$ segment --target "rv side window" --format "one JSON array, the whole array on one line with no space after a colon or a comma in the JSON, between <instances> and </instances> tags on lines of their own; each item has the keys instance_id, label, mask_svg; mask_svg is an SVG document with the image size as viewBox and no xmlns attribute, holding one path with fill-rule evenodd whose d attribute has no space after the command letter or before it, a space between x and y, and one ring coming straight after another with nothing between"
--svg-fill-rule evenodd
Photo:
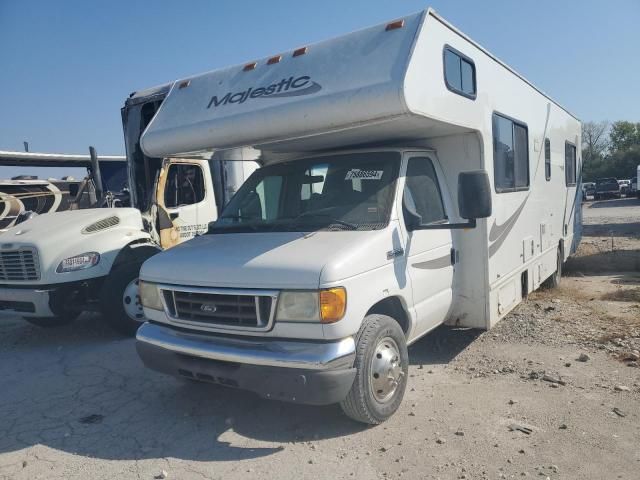
<instances>
[{"instance_id":1,"label":"rv side window","mask_svg":"<svg viewBox=\"0 0 640 480\"><path fill-rule=\"evenodd\" d=\"M565 178L567 186L576 186L576 146L565 141Z\"/></svg>"},{"instance_id":2,"label":"rv side window","mask_svg":"<svg viewBox=\"0 0 640 480\"><path fill-rule=\"evenodd\" d=\"M406 209L410 209L412 213L420 216L422 225L443 221L447 219L440 189L434 167L430 159L426 157L415 157L408 160L403 201L403 206L406 225L410 221L407 217Z\"/></svg>"},{"instance_id":3,"label":"rv side window","mask_svg":"<svg viewBox=\"0 0 640 480\"><path fill-rule=\"evenodd\" d=\"M545 177L548 182L551 178L551 152L550 141L547 137L545 140Z\"/></svg>"},{"instance_id":4,"label":"rv side window","mask_svg":"<svg viewBox=\"0 0 640 480\"><path fill-rule=\"evenodd\" d=\"M445 46L444 53L444 77L447 88L455 93L474 99L476 95L476 83L475 66L472 60L461 53L448 46Z\"/></svg>"},{"instance_id":5,"label":"rv side window","mask_svg":"<svg viewBox=\"0 0 640 480\"><path fill-rule=\"evenodd\" d=\"M501 193L523 190L527 190L529 186L529 163L528 140L528 131L526 126L504 116L494 113L493 118L494 167L494 179L496 192Z\"/></svg>"},{"instance_id":6,"label":"rv side window","mask_svg":"<svg viewBox=\"0 0 640 480\"><path fill-rule=\"evenodd\" d=\"M167 208L174 208L185 205L189 205L201 202L205 198L204 180L202 170L198 165L190 164L172 164L169 167L165 189L164 201Z\"/></svg>"}]
</instances>

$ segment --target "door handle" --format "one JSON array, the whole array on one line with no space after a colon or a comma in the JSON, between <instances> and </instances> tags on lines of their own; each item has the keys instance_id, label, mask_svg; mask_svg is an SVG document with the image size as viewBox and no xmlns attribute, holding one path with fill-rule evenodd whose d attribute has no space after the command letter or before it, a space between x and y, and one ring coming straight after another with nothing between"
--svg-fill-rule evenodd
<instances>
[{"instance_id":1,"label":"door handle","mask_svg":"<svg viewBox=\"0 0 640 480\"><path fill-rule=\"evenodd\" d=\"M179 217L179 212L171 212L169 213L169 217L172 221L173 220Z\"/></svg>"}]
</instances>

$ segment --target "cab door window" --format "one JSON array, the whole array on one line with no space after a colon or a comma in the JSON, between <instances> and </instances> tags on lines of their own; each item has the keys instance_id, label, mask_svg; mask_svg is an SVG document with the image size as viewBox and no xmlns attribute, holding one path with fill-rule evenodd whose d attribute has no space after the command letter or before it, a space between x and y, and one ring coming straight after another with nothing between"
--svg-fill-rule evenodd
<instances>
[{"instance_id":1,"label":"cab door window","mask_svg":"<svg viewBox=\"0 0 640 480\"><path fill-rule=\"evenodd\" d=\"M205 197L204 179L202 170L198 165L188 164L172 164L169 167L165 189L165 194L164 199L166 208L174 208L182 206L195 204L201 202Z\"/></svg>"},{"instance_id":2,"label":"cab door window","mask_svg":"<svg viewBox=\"0 0 640 480\"><path fill-rule=\"evenodd\" d=\"M414 157L409 159L407 167L404 191L403 196L403 211L405 219L405 224L409 225L411 222L411 217L419 217L421 225L446 221L447 217L436 173L432 161L427 157Z\"/></svg>"}]
</instances>

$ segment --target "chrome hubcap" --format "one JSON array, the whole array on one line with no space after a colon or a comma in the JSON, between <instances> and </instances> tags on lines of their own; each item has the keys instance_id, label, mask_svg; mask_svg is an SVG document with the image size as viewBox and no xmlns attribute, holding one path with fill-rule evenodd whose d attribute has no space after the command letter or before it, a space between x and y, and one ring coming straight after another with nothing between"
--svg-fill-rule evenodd
<instances>
[{"instance_id":1,"label":"chrome hubcap","mask_svg":"<svg viewBox=\"0 0 640 480\"><path fill-rule=\"evenodd\" d=\"M136 278L129 283L124 290L122 301L124 309L128 317L135 321L142 322L144 321L144 315L138 289L138 279Z\"/></svg>"},{"instance_id":2,"label":"chrome hubcap","mask_svg":"<svg viewBox=\"0 0 640 480\"><path fill-rule=\"evenodd\" d=\"M370 376L371 374L370 382L373 396L379 403L384 403L390 400L396 392L404 374L400 357L399 349L395 341L389 337L385 337L378 342L373 356L371 361Z\"/></svg>"}]
</instances>

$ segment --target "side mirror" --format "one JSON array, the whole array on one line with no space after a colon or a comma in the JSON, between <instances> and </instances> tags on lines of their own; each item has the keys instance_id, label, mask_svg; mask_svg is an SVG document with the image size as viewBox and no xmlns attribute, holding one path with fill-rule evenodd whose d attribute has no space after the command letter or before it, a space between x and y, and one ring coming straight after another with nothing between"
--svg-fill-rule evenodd
<instances>
[{"instance_id":1,"label":"side mirror","mask_svg":"<svg viewBox=\"0 0 640 480\"><path fill-rule=\"evenodd\" d=\"M75 183L73 183L68 185L69 189L69 196L73 198L74 198L78 195L79 189L79 184Z\"/></svg>"},{"instance_id":2,"label":"side mirror","mask_svg":"<svg viewBox=\"0 0 640 480\"><path fill-rule=\"evenodd\" d=\"M474 220L480 218L486 218L492 215L492 201L490 181L487 172L483 170L461 172L458 177L458 201L460 216L467 220Z\"/></svg>"}]
</instances>

